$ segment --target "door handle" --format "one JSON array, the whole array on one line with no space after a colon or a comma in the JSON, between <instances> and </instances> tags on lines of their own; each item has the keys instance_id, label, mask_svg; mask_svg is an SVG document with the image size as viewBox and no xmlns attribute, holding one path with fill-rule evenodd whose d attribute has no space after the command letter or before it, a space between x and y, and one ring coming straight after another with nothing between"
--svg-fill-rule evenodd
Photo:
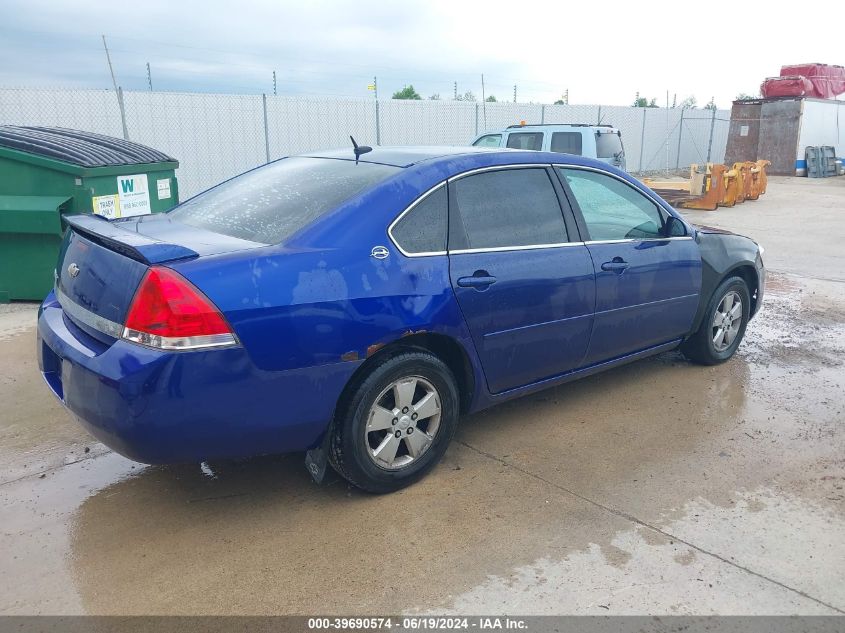
<instances>
[{"instance_id":1,"label":"door handle","mask_svg":"<svg viewBox=\"0 0 845 633\"><path fill-rule=\"evenodd\" d=\"M495 277L491 276L485 271L476 271L473 276L459 277L456 284L461 287L471 287L481 290L485 289L497 281Z\"/></svg>"},{"instance_id":2,"label":"door handle","mask_svg":"<svg viewBox=\"0 0 845 633\"><path fill-rule=\"evenodd\" d=\"M620 257L615 257L612 261L603 263L600 268L604 271L611 271L615 272L619 274L623 273L630 265Z\"/></svg>"}]
</instances>

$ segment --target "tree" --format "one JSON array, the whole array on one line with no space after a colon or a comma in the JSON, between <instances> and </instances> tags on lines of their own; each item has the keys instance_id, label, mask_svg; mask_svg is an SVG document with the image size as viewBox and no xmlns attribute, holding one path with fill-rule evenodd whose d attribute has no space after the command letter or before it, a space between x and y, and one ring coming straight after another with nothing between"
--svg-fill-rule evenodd
<instances>
[{"instance_id":1,"label":"tree","mask_svg":"<svg viewBox=\"0 0 845 633\"><path fill-rule=\"evenodd\" d=\"M646 108L644 107L654 108L658 107L657 105L656 98L652 98L650 102L646 97L640 97L638 92L632 107L639 107Z\"/></svg>"},{"instance_id":2,"label":"tree","mask_svg":"<svg viewBox=\"0 0 845 633\"><path fill-rule=\"evenodd\" d=\"M485 101L488 102L497 102L497 100L495 96L493 95L491 95L487 97Z\"/></svg>"},{"instance_id":3,"label":"tree","mask_svg":"<svg viewBox=\"0 0 845 633\"><path fill-rule=\"evenodd\" d=\"M680 103L679 105L681 109L696 109L697 105L697 100L695 96L689 96Z\"/></svg>"},{"instance_id":4,"label":"tree","mask_svg":"<svg viewBox=\"0 0 845 633\"><path fill-rule=\"evenodd\" d=\"M739 93L736 97L737 102L738 101L753 100L760 98L759 94L751 95L752 94L743 93Z\"/></svg>"},{"instance_id":5,"label":"tree","mask_svg":"<svg viewBox=\"0 0 845 633\"><path fill-rule=\"evenodd\" d=\"M554 105L566 105L566 103L563 99L559 99L554 102Z\"/></svg>"},{"instance_id":6,"label":"tree","mask_svg":"<svg viewBox=\"0 0 845 633\"><path fill-rule=\"evenodd\" d=\"M440 94L438 93L434 93L436 94L433 94L427 99L432 100L441 100Z\"/></svg>"},{"instance_id":7,"label":"tree","mask_svg":"<svg viewBox=\"0 0 845 633\"><path fill-rule=\"evenodd\" d=\"M456 100L459 101L466 101L475 102L476 98L473 92L468 90L462 95L457 95Z\"/></svg>"},{"instance_id":8,"label":"tree","mask_svg":"<svg viewBox=\"0 0 845 633\"><path fill-rule=\"evenodd\" d=\"M711 99L704 107L704 109L709 110L716 110L718 109L715 103L714 98L715 97L711 97Z\"/></svg>"},{"instance_id":9,"label":"tree","mask_svg":"<svg viewBox=\"0 0 845 633\"><path fill-rule=\"evenodd\" d=\"M421 96L417 93L413 86L414 85L408 85L402 88L404 89L395 92L392 96L393 99L407 100L421 100Z\"/></svg>"}]
</instances>

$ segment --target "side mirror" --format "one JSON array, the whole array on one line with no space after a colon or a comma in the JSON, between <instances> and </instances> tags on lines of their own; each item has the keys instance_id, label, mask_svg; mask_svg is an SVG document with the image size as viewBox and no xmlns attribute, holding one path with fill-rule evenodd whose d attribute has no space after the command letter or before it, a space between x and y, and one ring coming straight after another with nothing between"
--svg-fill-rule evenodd
<instances>
[{"instance_id":1,"label":"side mirror","mask_svg":"<svg viewBox=\"0 0 845 633\"><path fill-rule=\"evenodd\" d=\"M664 224L663 231L664 237L681 237L686 236L686 228L684 224L674 216L669 215Z\"/></svg>"}]
</instances>

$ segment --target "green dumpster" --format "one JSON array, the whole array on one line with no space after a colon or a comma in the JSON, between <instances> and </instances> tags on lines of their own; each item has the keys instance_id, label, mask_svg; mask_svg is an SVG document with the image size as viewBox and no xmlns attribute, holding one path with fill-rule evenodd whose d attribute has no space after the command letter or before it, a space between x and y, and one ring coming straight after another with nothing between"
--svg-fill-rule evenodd
<instances>
[{"instance_id":1,"label":"green dumpster","mask_svg":"<svg viewBox=\"0 0 845 633\"><path fill-rule=\"evenodd\" d=\"M56 128L0 126L0 303L12 300L42 300L53 286L55 267L64 229L62 215L93 212L111 219L167 211L178 203L178 185L175 173L178 161L154 149L125 140L82 131Z\"/></svg>"}]
</instances>

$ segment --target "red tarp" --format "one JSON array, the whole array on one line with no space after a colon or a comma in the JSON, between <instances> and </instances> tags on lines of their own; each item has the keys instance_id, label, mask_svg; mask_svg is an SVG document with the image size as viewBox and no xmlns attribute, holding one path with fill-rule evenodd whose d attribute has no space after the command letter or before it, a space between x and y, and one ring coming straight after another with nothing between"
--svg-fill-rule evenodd
<instances>
[{"instance_id":1,"label":"red tarp","mask_svg":"<svg viewBox=\"0 0 845 633\"><path fill-rule=\"evenodd\" d=\"M812 63L783 66L780 72L780 78L770 78L765 81L762 88L764 97L775 96L804 96L831 99L845 92L845 67L824 64ZM795 81L797 77L805 78L805 82ZM781 78L785 81L777 81Z\"/></svg>"},{"instance_id":2,"label":"red tarp","mask_svg":"<svg viewBox=\"0 0 845 633\"><path fill-rule=\"evenodd\" d=\"M809 96L814 97L816 96L813 84L810 80L803 76L784 76L780 77L766 78L761 86L761 92L764 98L777 97L785 97L792 96L796 97Z\"/></svg>"}]
</instances>

